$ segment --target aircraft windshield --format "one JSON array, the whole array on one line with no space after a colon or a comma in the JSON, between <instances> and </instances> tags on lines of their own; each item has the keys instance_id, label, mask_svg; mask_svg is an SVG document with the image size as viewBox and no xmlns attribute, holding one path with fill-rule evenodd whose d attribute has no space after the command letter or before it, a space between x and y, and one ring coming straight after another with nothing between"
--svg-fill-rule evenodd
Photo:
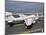
<instances>
[{"instance_id":1,"label":"aircraft windshield","mask_svg":"<svg viewBox=\"0 0 46 35\"><path fill-rule=\"evenodd\" d=\"M21 16L18 15L13 15L13 17L17 18Z\"/></svg>"}]
</instances>

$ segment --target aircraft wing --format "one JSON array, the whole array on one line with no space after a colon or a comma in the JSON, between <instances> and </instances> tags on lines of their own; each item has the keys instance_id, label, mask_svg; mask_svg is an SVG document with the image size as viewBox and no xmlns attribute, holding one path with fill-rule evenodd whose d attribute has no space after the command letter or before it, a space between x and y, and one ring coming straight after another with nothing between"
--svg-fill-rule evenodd
<instances>
[{"instance_id":1,"label":"aircraft wing","mask_svg":"<svg viewBox=\"0 0 46 35\"><path fill-rule=\"evenodd\" d=\"M34 24L35 23L37 19L38 19L40 18L34 15L29 15L31 16L26 17L25 20L24 20L27 26L32 24L33 23Z\"/></svg>"}]
</instances>

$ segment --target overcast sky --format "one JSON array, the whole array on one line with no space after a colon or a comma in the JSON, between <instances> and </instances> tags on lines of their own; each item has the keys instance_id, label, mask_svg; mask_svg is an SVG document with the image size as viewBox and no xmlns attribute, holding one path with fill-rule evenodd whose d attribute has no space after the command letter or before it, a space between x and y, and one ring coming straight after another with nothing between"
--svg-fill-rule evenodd
<instances>
[{"instance_id":1,"label":"overcast sky","mask_svg":"<svg viewBox=\"0 0 46 35\"><path fill-rule=\"evenodd\" d=\"M9 1L11 0L7 1L9 0L6 1L6 5L5 8L6 6L5 10L7 11L16 12L21 12L25 13L28 12L26 13L37 12L43 12L43 8L44 4L42 3L38 3L32 2L28 2L16 1Z\"/></svg>"}]
</instances>

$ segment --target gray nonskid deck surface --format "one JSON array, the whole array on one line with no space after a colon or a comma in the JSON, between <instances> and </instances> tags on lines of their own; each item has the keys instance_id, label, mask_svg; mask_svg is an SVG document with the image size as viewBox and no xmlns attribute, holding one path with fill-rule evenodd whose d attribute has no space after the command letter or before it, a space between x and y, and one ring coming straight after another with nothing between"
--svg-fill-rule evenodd
<instances>
[{"instance_id":1,"label":"gray nonskid deck surface","mask_svg":"<svg viewBox=\"0 0 46 35\"><path fill-rule=\"evenodd\" d=\"M32 27L31 29L26 29L24 23L23 24L19 24L15 25L12 27L7 27L6 30L6 34L25 34L30 33L34 32L32 33L37 32L35 33L39 32L43 32L44 24L44 22L42 21L35 23ZM29 31L30 31L30 32L29 33Z\"/></svg>"}]
</instances>

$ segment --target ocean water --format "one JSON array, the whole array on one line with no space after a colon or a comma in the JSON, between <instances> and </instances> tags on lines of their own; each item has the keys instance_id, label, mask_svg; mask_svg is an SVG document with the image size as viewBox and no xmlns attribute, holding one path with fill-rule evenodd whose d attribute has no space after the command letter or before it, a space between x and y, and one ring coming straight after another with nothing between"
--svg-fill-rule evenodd
<instances>
[{"instance_id":1,"label":"ocean water","mask_svg":"<svg viewBox=\"0 0 46 35\"><path fill-rule=\"evenodd\" d=\"M43 12L44 10L44 3L36 2L29 2L17 1L6 1L5 6L5 11L12 12L13 12L17 13L15 12L20 13L29 13L34 12L32 13L37 12Z\"/></svg>"}]
</instances>

